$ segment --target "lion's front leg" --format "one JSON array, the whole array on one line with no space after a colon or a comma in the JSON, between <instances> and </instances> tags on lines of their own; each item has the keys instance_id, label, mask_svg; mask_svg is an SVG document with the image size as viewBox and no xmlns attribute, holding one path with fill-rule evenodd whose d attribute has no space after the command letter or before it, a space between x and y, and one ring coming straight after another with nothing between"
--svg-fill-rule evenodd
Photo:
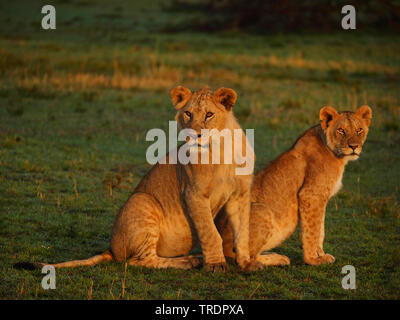
<instances>
[{"instance_id":1,"label":"lion's front leg","mask_svg":"<svg viewBox=\"0 0 400 320\"><path fill-rule=\"evenodd\" d=\"M329 196L321 194L319 190L317 195L312 188L308 188L307 184L305 184L299 193L299 207L302 232L302 239L304 260L307 264L314 265L332 263L336 260L331 254L325 254L323 249L324 227L325 209Z\"/></svg>"},{"instance_id":2,"label":"lion's front leg","mask_svg":"<svg viewBox=\"0 0 400 320\"><path fill-rule=\"evenodd\" d=\"M236 261L239 266L243 269L247 269L250 262L249 249L249 228L250 206L250 192L244 192L239 196L231 198L226 204L224 208L226 214L228 218L230 224L232 228L233 238L233 244L235 248L236 254Z\"/></svg>"},{"instance_id":3,"label":"lion's front leg","mask_svg":"<svg viewBox=\"0 0 400 320\"><path fill-rule=\"evenodd\" d=\"M211 271L225 271L227 268L226 261L223 253L222 240L214 223L210 207L210 201L208 197L202 196L200 192L193 190L187 190L185 193L185 199L188 211L198 235L204 258L204 269Z\"/></svg>"}]
</instances>

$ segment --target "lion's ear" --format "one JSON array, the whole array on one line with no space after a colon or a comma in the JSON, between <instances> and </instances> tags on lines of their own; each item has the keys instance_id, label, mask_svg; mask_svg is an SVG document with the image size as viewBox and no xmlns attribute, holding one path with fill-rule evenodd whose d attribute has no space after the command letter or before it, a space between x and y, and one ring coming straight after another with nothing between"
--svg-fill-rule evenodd
<instances>
[{"instance_id":1,"label":"lion's ear","mask_svg":"<svg viewBox=\"0 0 400 320\"><path fill-rule=\"evenodd\" d=\"M214 93L214 97L217 102L221 104L229 111L230 111L235 104L236 103L237 95L235 91L229 88L220 88Z\"/></svg>"},{"instance_id":2,"label":"lion's ear","mask_svg":"<svg viewBox=\"0 0 400 320\"><path fill-rule=\"evenodd\" d=\"M330 122L335 119L338 115L338 113L334 108L329 106L324 106L320 111L320 118L321 126L324 130L328 127Z\"/></svg>"},{"instance_id":3,"label":"lion's ear","mask_svg":"<svg viewBox=\"0 0 400 320\"><path fill-rule=\"evenodd\" d=\"M173 89L170 92L171 99L176 109L178 110L185 106L190 99L192 95L192 92L187 88L182 86L178 86Z\"/></svg>"},{"instance_id":4,"label":"lion's ear","mask_svg":"<svg viewBox=\"0 0 400 320\"><path fill-rule=\"evenodd\" d=\"M359 108L356 112L356 116L357 115L362 118L365 122L367 126L369 126L371 121L372 115L372 111L370 107L366 105L364 105L360 107Z\"/></svg>"}]
</instances>

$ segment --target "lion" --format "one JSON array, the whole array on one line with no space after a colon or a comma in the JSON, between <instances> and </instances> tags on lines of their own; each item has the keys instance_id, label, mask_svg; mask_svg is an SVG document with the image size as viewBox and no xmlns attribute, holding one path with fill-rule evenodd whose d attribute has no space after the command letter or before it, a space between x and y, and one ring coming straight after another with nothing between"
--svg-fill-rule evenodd
<instances>
[{"instance_id":1,"label":"lion","mask_svg":"<svg viewBox=\"0 0 400 320\"><path fill-rule=\"evenodd\" d=\"M217 214L223 207L232 229L237 263L244 270L249 263L248 234L250 207L250 189L253 177L252 170L249 174L235 175L235 169L244 165L234 162L230 164L176 163L169 161L170 153L164 157L164 165L160 161L144 176L118 214L113 227L109 250L88 259L52 264L55 268L82 266L92 266L101 262L114 260L118 262L127 261L128 265L158 268L169 268L188 269L196 267L203 262L204 269L210 271L225 271L227 267L222 245L222 240L214 222ZM207 87L193 93L187 88L179 86L170 91L172 101L177 111L176 119L181 129L192 129L196 134L194 142L198 149L209 148L212 154L212 147L202 135L202 129L232 130L242 129L233 114L232 109L236 102L237 95L233 89L221 88L214 93ZM254 154L243 132L241 144L246 147L250 161L254 161ZM199 242L202 250L202 256L187 255ZM220 155L223 156L224 149L221 143Z\"/></svg>"},{"instance_id":2,"label":"lion","mask_svg":"<svg viewBox=\"0 0 400 320\"><path fill-rule=\"evenodd\" d=\"M328 200L338 192L342 185L342 179L345 167L348 161L358 159L367 136L372 114L371 107L363 105L356 112L344 111L340 113L330 106L325 107L320 110L320 124L312 127L299 137L292 147L282 154L254 177L251 193L251 207L249 233L249 245L251 264L248 269L261 269L267 266L291 264L289 258L283 255L272 253L261 254L278 246L290 236L296 229L299 217L301 222L301 234L304 263L312 265L332 263L336 260L332 255L325 253L323 249L325 211ZM228 257L234 257L233 249L232 232L224 212L221 213L216 222L223 238L224 254Z\"/></svg>"}]
</instances>

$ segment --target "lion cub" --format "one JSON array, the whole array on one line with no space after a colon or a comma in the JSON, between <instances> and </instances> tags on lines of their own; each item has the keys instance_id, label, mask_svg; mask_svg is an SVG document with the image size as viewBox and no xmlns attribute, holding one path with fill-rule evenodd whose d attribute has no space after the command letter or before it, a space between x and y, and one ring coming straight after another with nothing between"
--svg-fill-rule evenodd
<instances>
[{"instance_id":1,"label":"lion cub","mask_svg":"<svg viewBox=\"0 0 400 320\"><path fill-rule=\"evenodd\" d=\"M201 261L196 257L186 255L200 242L202 249L205 269L213 271L224 270L226 266L221 237L214 223L215 216L223 207L232 228L236 252L236 261L241 268L245 268L249 263L248 234L250 207L250 189L253 176L252 171L254 159L254 153L232 112L237 96L233 89L221 88L214 93L207 87L194 93L181 85L170 91L172 101L177 111L176 120L182 129L193 129L196 134L195 141L200 155L203 148L209 148L211 157L213 147L202 134L202 129L229 129L236 140L233 130L238 129L242 134L239 144L242 150L247 150L246 159L252 162L250 173L236 176L236 169L244 166L233 161L229 164L215 164L191 163L183 164L169 161L170 155L165 156L166 164L157 163L140 182L117 216L112 232L110 249L104 253L85 260L70 261L52 265L57 267L91 266L103 261L127 261L130 265L160 268L175 268L188 269L198 265ZM224 157L224 144L220 144L219 154Z\"/></svg>"},{"instance_id":2,"label":"lion cub","mask_svg":"<svg viewBox=\"0 0 400 320\"><path fill-rule=\"evenodd\" d=\"M309 129L301 136L297 140L290 150L286 151L255 176L252 188L250 223L249 231L250 237L249 243L251 263L250 269L256 269L271 265L285 265L290 264L289 258L275 253L260 254L278 246L295 231L300 216L302 231L302 240L304 255L304 261L308 264L315 265L335 262L334 257L323 250L325 209L328 201L341 187L344 169L348 161L358 159L365 141L372 116L372 112L369 106L361 106L355 113L347 111L338 113L333 107L325 107L320 110L320 124ZM222 211L217 223L224 242L224 252L226 256L233 256L232 235L229 225Z\"/></svg>"}]
</instances>

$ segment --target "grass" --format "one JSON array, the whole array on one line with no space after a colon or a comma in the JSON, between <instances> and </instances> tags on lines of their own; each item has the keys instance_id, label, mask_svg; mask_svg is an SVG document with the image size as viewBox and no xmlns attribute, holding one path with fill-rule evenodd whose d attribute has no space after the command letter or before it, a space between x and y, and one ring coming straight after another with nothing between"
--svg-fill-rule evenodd
<instances>
[{"instance_id":1,"label":"grass","mask_svg":"<svg viewBox=\"0 0 400 320\"><path fill-rule=\"evenodd\" d=\"M0 6L0 185L0 298L5 299L398 299L400 286L400 207L399 203L400 159L400 44L398 35L366 34L360 30L327 35L284 35L256 36L237 33L197 34L160 32L170 21L179 22L183 15L162 11L158 5L150 6L145 1L125 2L105 1L97 6L87 1L53 1L57 11L57 30L45 31L40 29L40 2L18 0ZM155 127L166 129L175 114L167 92L178 83L194 89L208 84L214 88L231 87L238 92L238 102L234 110L244 128L255 128L256 172L289 147L302 132L318 121L318 110L325 105L354 110L362 104L370 104L374 113L371 129L361 158L347 166L342 190L330 201L327 209L325 251L336 256L336 262L328 266L311 267L303 263L298 232L275 251L291 257L292 266L253 273L242 273L232 264L227 274L210 274L199 269L188 271L135 268L112 262L94 267L57 270L57 290L42 290L40 271L15 270L12 263L26 260L55 262L88 257L107 248L114 217L141 178L150 168L145 159L145 151L150 144L145 141L146 132ZM356 267L357 290L345 290L341 288L342 267L348 263Z\"/></svg>"}]
</instances>

